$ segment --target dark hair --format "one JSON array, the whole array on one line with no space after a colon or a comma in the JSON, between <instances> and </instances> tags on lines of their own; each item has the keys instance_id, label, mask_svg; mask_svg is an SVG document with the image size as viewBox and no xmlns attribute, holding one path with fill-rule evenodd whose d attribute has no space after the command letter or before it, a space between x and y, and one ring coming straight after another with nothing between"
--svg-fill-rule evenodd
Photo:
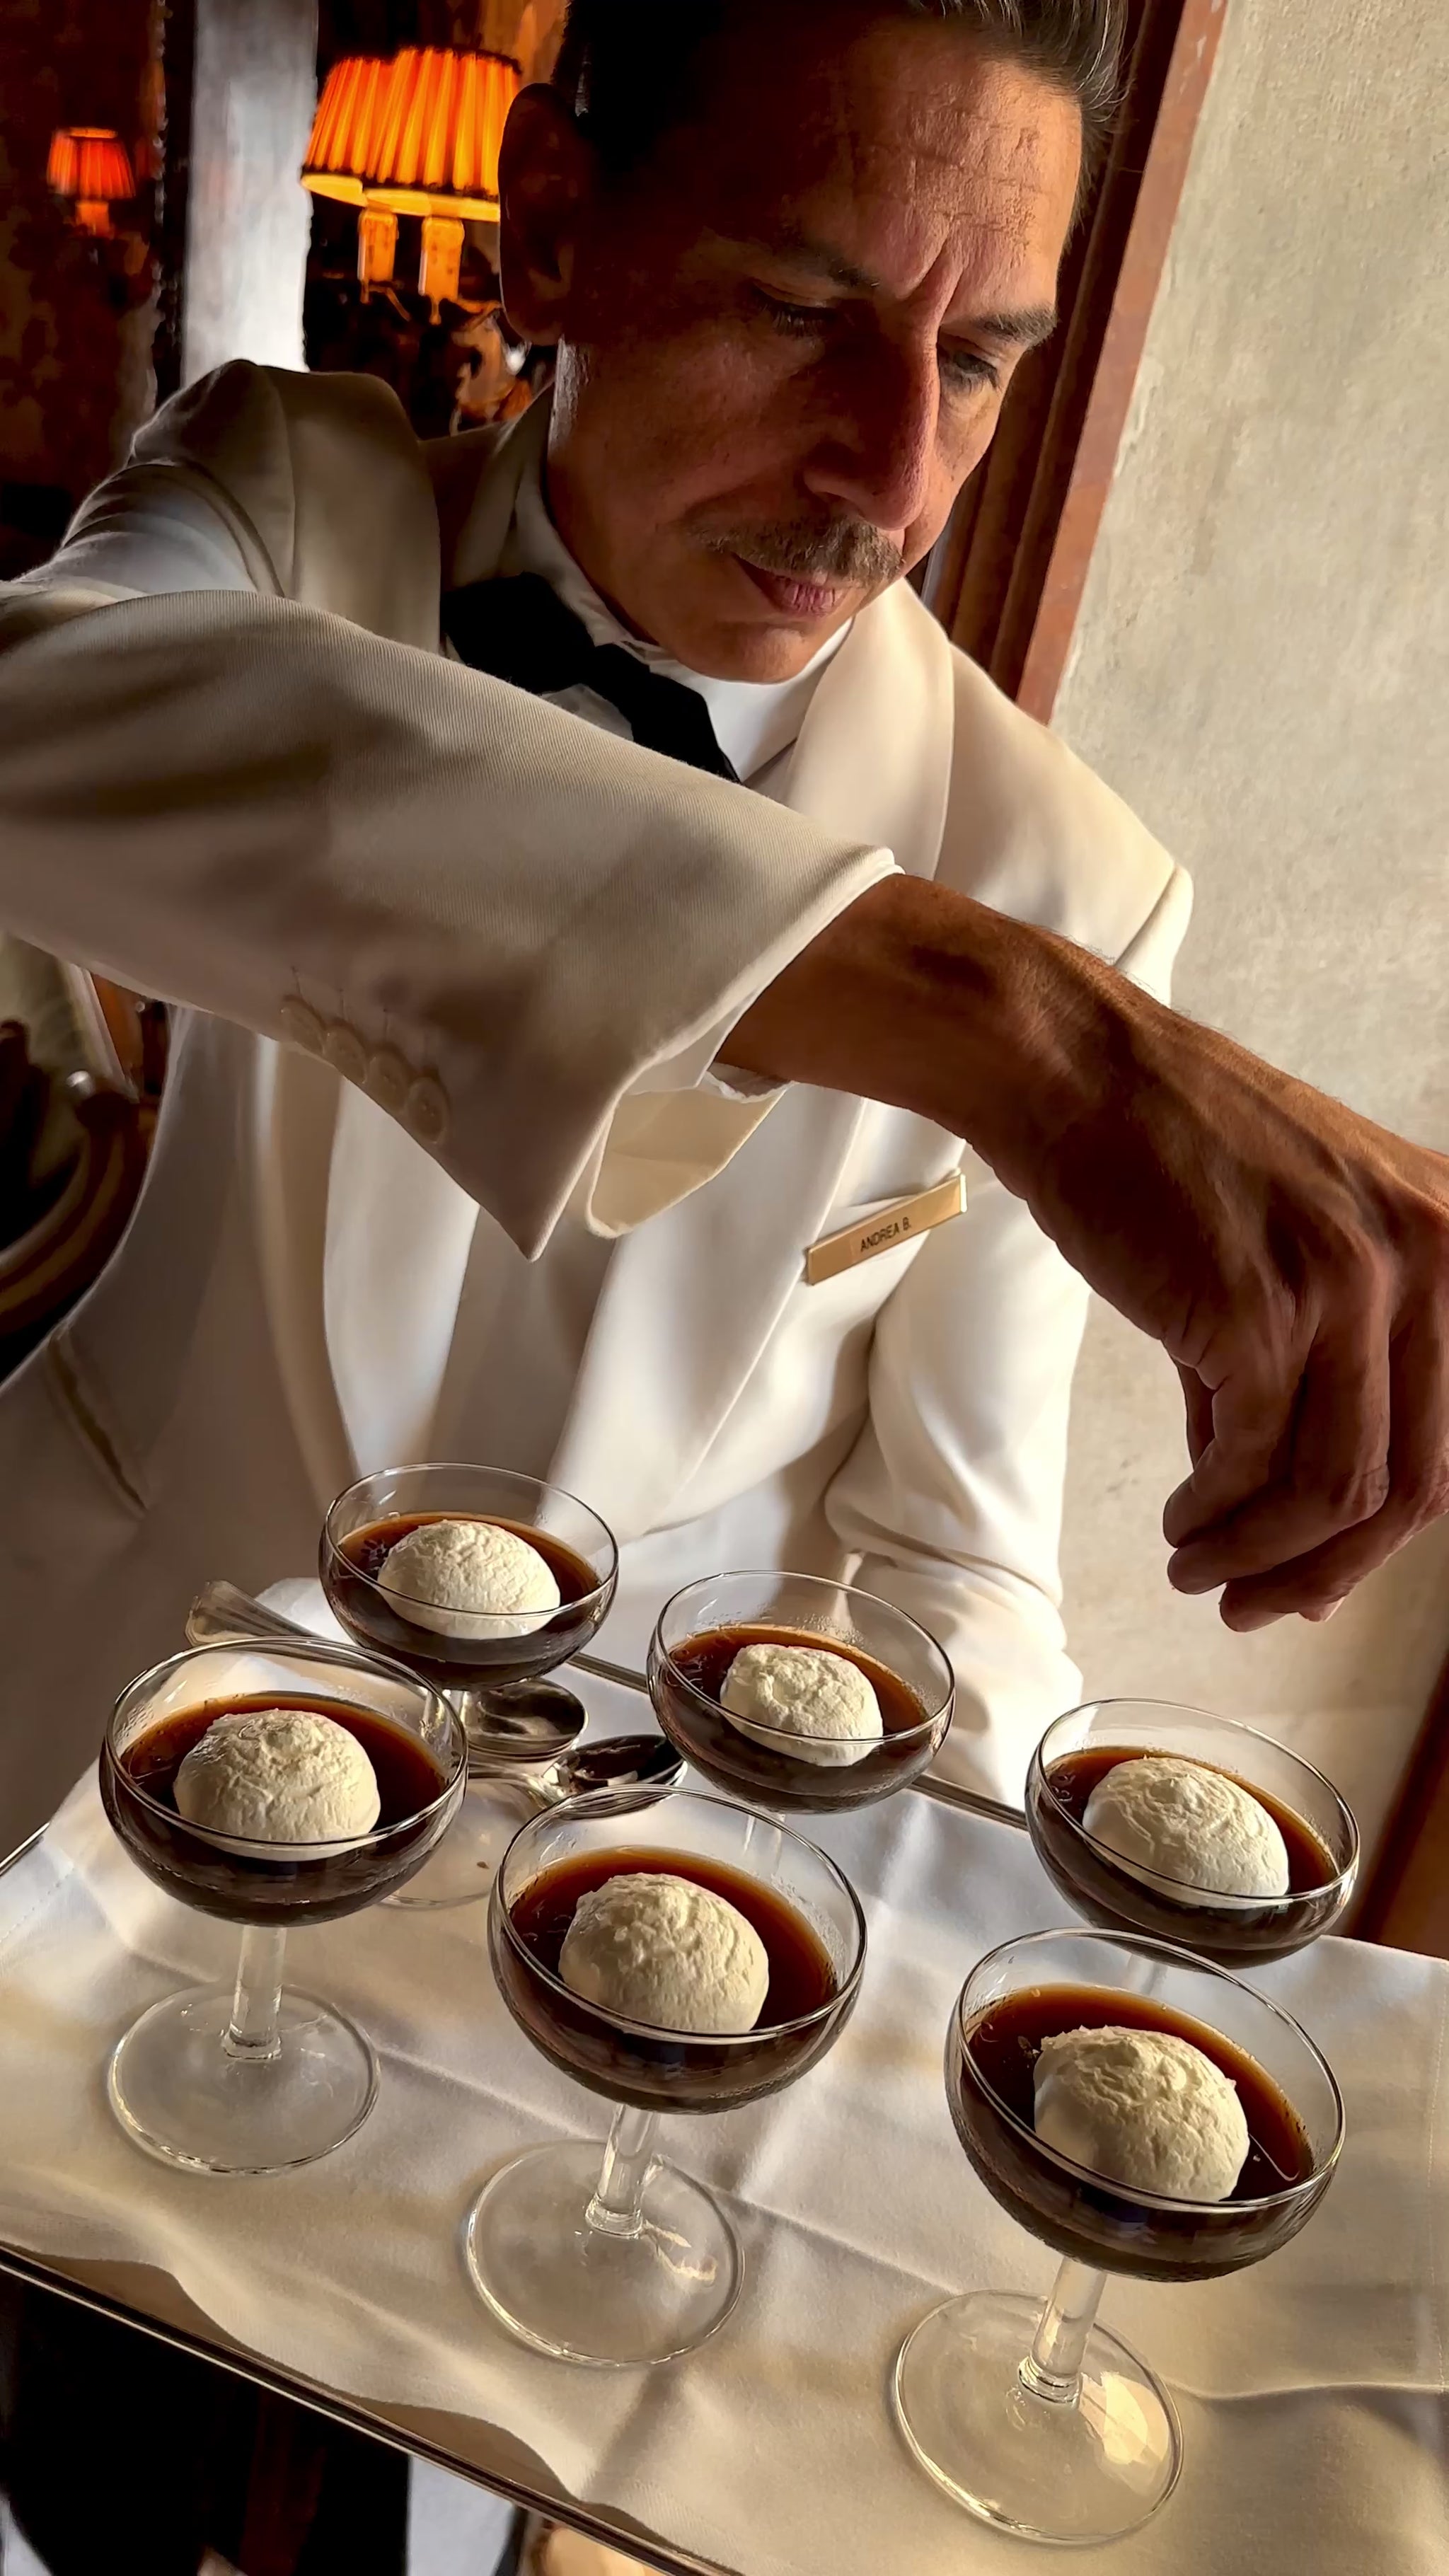
<instances>
[{"instance_id":1,"label":"dark hair","mask_svg":"<svg viewBox=\"0 0 1449 2576\"><path fill-rule=\"evenodd\" d=\"M693 77L703 49L723 31L738 0L571 0L553 81L610 170L621 175L644 161L662 136L689 116L694 106ZM1094 169L1108 139L1117 104L1125 0L877 0L881 9L957 22L988 51L1038 72L1077 101L1083 119L1083 178ZM828 0L810 0L824 17Z\"/></svg>"}]
</instances>

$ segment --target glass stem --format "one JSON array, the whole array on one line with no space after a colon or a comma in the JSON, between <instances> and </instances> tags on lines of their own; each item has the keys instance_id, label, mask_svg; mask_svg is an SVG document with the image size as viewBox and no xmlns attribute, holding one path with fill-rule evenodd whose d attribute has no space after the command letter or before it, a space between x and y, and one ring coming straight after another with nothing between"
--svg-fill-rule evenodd
<instances>
[{"instance_id":1,"label":"glass stem","mask_svg":"<svg viewBox=\"0 0 1449 2576\"><path fill-rule=\"evenodd\" d=\"M1020 2384L1028 2394L1052 2405L1076 2405L1080 2394L1080 2372L1087 2339L1093 2325L1106 2280L1106 2274L1066 2258L1062 2263L1038 2326L1032 2349L1019 2367Z\"/></svg>"},{"instance_id":2,"label":"glass stem","mask_svg":"<svg viewBox=\"0 0 1449 2576\"><path fill-rule=\"evenodd\" d=\"M507 1685L500 1685L491 1691L473 1687L453 1694L453 1702L462 1720L467 1744L467 1771L469 1779L489 1779L508 1774L517 1767L499 1747L495 1713L499 1702L506 1698Z\"/></svg>"},{"instance_id":3,"label":"glass stem","mask_svg":"<svg viewBox=\"0 0 1449 2576\"><path fill-rule=\"evenodd\" d=\"M585 2214L589 2227L619 2238L636 2238L643 2230L642 2196L652 2164L656 2115L622 2104L616 2111L605 2148L600 2179Z\"/></svg>"},{"instance_id":4,"label":"glass stem","mask_svg":"<svg viewBox=\"0 0 1449 2576\"><path fill-rule=\"evenodd\" d=\"M244 1931L241 1941L230 2022L222 2043L228 2056L254 2063L268 2063L280 2055L281 2043L278 2026L282 1986L282 1968L286 1935L284 1930L253 1926Z\"/></svg>"}]
</instances>

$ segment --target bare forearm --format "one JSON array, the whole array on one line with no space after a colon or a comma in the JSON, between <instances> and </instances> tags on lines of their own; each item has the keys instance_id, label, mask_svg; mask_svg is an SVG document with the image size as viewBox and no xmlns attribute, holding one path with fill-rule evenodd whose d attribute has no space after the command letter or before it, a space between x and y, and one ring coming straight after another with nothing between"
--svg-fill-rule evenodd
<instances>
[{"instance_id":1,"label":"bare forearm","mask_svg":"<svg viewBox=\"0 0 1449 2576\"><path fill-rule=\"evenodd\" d=\"M862 895L800 954L736 1025L727 1048L731 1063L754 1073L859 1094L928 1117L965 1139L1018 1195L1032 1197L1034 1175L1081 1113L1085 1094L1098 1088L1114 1045L1124 980L1067 942L929 881L898 874Z\"/></svg>"}]
</instances>

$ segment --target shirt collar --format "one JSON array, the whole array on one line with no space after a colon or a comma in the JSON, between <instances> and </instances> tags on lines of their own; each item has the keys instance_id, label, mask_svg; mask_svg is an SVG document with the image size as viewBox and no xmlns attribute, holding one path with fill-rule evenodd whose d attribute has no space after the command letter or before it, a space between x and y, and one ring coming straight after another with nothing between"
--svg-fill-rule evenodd
<instances>
[{"instance_id":1,"label":"shirt collar","mask_svg":"<svg viewBox=\"0 0 1449 2576\"><path fill-rule=\"evenodd\" d=\"M741 779L749 781L794 744L821 675L845 639L849 626L830 637L800 673L780 683L750 683L699 675L671 658L663 648L632 635L608 607L568 550L549 515L542 482L541 460L534 461L520 483L513 521L500 569L506 574L533 573L542 577L585 627L593 643L620 645L651 669L695 690L706 701L718 741Z\"/></svg>"}]
</instances>

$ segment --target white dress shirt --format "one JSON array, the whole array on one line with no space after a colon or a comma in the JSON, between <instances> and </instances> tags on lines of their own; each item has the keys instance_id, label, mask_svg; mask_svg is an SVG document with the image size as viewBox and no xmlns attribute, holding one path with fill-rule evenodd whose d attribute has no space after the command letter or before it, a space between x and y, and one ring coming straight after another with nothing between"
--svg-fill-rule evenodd
<instances>
[{"instance_id":1,"label":"white dress shirt","mask_svg":"<svg viewBox=\"0 0 1449 2576\"><path fill-rule=\"evenodd\" d=\"M800 673L779 684L759 684L700 676L671 658L663 648L637 638L621 624L568 551L548 512L540 473L536 470L524 477L501 567L505 575L531 573L541 576L584 626L595 645L620 645L657 675L689 687L706 701L717 740L741 779L758 793L782 795L788 761L819 677L844 641L848 626L832 635ZM555 694L550 702L569 707L609 731L630 738L628 721L611 703L584 687Z\"/></svg>"},{"instance_id":2,"label":"white dress shirt","mask_svg":"<svg viewBox=\"0 0 1449 2576\"><path fill-rule=\"evenodd\" d=\"M502 1228L422 1159L402 1166L365 1102L348 1095L343 1106L329 1192L325 1292L328 1344L345 1419L361 1473L413 1459L458 1455L540 1476L547 1474L612 1255L613 1243L566 1214L539 1259L527 1262ZM842 627L794 678L775 684L721 680L694 673L623 627L569 552L549 515L539 468L524 476L500 570L543 577L598 644L620 645L657 674L690 687L705 699L720 746L750 790L780 802L786 794L792 751L819 678L845 639ZM629 738L629 724L613 704L578 686L550 700L606 730ZM697 1087L751 1093L770 1089L746 1076L720 1075L711 1063L721 1030L701 1050Z\"/></svg>"}]
</instances>

